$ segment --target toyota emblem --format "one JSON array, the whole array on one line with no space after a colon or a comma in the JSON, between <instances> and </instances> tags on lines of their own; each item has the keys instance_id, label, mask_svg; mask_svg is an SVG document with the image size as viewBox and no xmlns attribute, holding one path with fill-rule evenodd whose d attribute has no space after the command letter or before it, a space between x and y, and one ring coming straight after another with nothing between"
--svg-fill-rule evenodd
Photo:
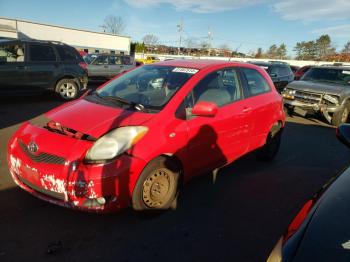
<instances>
[{"instance_id":1,"label":"toyota emblem","mask_svg":"<svg viewBox=\"0 0 350 262\"><path fill-rule=\"evenodd\" d=\"M34 142L30 142L27 147L29 151L29 152L34 153L36 153L38 150L39 149L37 144Z\"/></svg>"}]
</instances>

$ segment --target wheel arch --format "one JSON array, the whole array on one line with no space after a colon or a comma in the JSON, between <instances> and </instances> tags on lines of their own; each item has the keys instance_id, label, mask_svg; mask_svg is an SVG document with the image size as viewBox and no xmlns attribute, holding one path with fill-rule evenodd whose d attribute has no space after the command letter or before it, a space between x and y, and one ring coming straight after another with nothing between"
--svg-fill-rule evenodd
<instances>
[{"instance_id":1,"label":"wheel arch","mask_svg":"<svg viewBox=\"0 0 350 262\"><path fill-rule=\"evenodd\" d=\"M54 91L57 92L59 91L57 90L58 88L57 84L62 80L65 79L69 79L74 80L74 81L76 84L79 90L80 90L80 86L78 81L76 77L72 75L62 75L64 76L60 76L54 83Z\"/></svg>"}]
</instances>

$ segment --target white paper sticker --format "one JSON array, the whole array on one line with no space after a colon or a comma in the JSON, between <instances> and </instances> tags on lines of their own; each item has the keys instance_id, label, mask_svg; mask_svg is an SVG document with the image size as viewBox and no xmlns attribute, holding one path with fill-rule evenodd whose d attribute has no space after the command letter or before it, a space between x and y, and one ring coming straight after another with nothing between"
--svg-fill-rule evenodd
<instances>
[{"instance_id":1,"label":"white paper sticker","mask_svg":"<svg viewBox=\"0 0 350 262\"><path fill-rule=\"evenodd\" d=\"M188 68L182 68L179 67L175 68L171 71L173 72L186 73L190 74L194 74L198 72L200 70L196 69Z\"/></svg>"},{"instance_id":2,"label":"white paper sticker","mask_svg":"<svg viewBox=\"0 0 350 262\"><path fill-rule=\"evenodd\" d=\"M347 74L350 75L350 71L342 71L343 74Z\"/></svg>"}]
</instances>

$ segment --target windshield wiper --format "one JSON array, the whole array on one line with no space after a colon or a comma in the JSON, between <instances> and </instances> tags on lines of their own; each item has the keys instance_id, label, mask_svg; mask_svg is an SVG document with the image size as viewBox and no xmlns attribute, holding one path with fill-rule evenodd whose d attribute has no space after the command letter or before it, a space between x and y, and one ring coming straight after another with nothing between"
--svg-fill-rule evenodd
<instances>
[{"instance_id":1,"label":"windshield wiper","mask_svg":"<svg viewBox=\"0 0 350 262\"><path fill-rule=\"evenodd\" d=\"M118 102L123 104L128 105L135 109L139 111L145 111L145 106L139 103L136 103L117 96L100 96L101 98L109 100Z\"/></svg>"}]
</instances>

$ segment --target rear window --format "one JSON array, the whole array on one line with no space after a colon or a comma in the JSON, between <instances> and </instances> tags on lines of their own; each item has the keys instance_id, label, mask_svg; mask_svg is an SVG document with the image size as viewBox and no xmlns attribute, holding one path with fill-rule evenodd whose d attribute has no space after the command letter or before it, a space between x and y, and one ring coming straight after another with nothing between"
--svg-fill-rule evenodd
<instances>
[{"instance_id":1,"label":"rear window","mask_svg":"<svg viewBox=\"0 0 350 262\"><path fill-rule=\"evenodd\" d=\"M249 93L250 93L250 96L253 96L265 93L270 91L271 90L269 85L265 79L257 70L248 68L242 68L242 71L247 81Z\"/></svg>"},{"instance_id":2,"label":"rear window","mask_svg":"<svg viewBox=\"0 0 350 262\"><path fill-rule=\"evenodd\" d=\"M73 49L61 46L58 46L56 47L60 57L61 61L70 61L68 62L81 61L80 54Z\"/></svg>"},{"instance_id":3,"label":"rear window","mask_svg":"<svg viewBox=\"0 0 350 262\"><path fill-rule=\"evenodd\" d=\"M37 62L43 62L56 61L56 56L54 51L52 47L51 46L43 45L30 45L29 47L30 61Z\"/></svg>"}]
</instances>

